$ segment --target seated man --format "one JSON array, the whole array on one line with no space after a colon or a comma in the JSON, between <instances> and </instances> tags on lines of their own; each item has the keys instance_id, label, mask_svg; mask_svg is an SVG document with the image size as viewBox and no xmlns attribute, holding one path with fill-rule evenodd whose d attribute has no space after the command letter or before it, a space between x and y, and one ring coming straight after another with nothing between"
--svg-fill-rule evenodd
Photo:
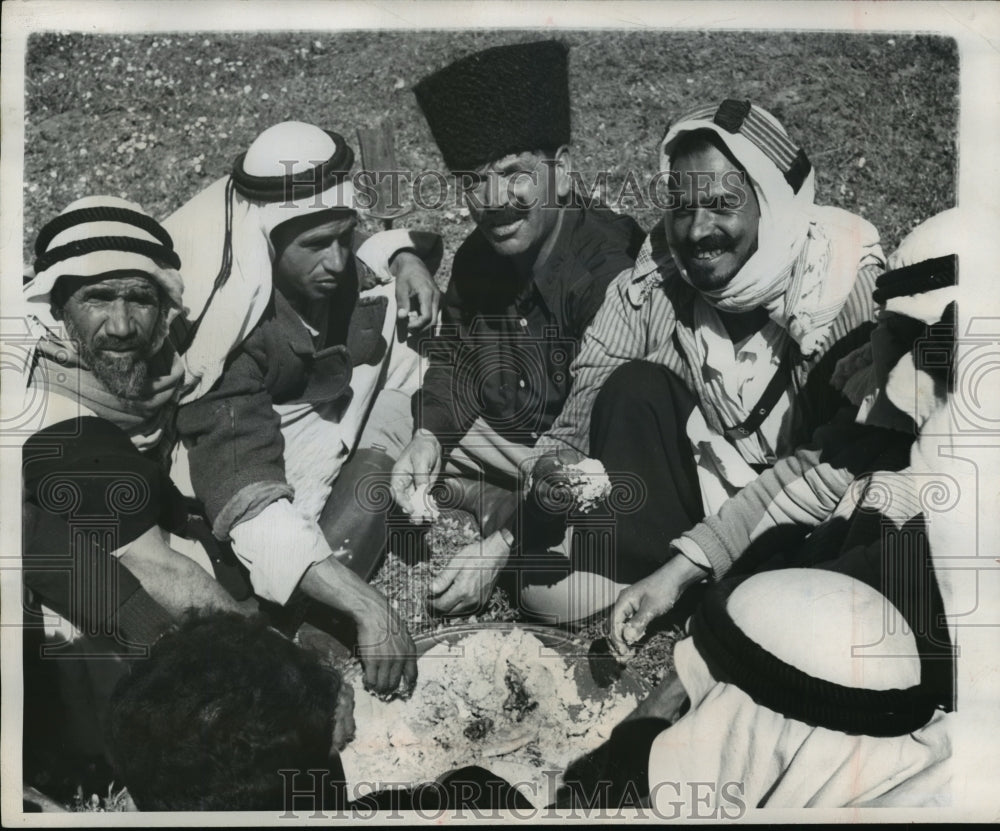
<instances>
[{"instance_id":1,"label":"seated man","mask_svg":"<svg viewBox=\"0 0 1000 831\"><path fill-rule=\"evenodd\" d=\"M704 576L711 563L678 558L669 543L806 440L845 402L829 383L836 361L868 340L875 313L870 294L884 263L877 232L867 221L839 209L814 205L814 172L806 156L772 115L747 101L728 101L695 109L673 121L661 145L661 169L669 174L671 207L647 239L634 270L617 278L587 335L573 369L573 390L559 417L537 447L600 458L615 484L641 482L641 497L615 527L613 555L594 572L575 568L572 552L587 545L576 534L564 581L527 587L521 598L525 608L571 620L606 607L621 588L653 573L669 560L688 576ZM542 482L552 463L545 457L534 478Z\"/></svg>"},{"instance_id":2,"label":"seated man","mask_svg":"<svg viewBox=\"0 0 1000 831\"><path fill-rule=\"evenodd\" d=\"M651 804L668 815L741 817L748 808L949 805L951 734L962 703L954 687L956 657L947 614L967 615L976 598L944 578L957 551L975 550L967 538L942 551L928 533L919 493L947 460L937 455L948 415L954 272L934 258L888 273L879 282L891 317L907 315L929 328L925 334L881 321L871 343L880 391L869 398L868 418L900 424L905 410L919 429L931 427L909 450L910 466L860 477L828 519L799 547L772 559L758 575L730 577L708 591L688 625L691 637L675 645L673 673L603 747L576 766L563 798L570 804ZM892 366L889 358L908 337L914 351ZM688 785L693 782L715 783L705 791Z\"/></svg>"},{"instance_id":3,"label":"seated man","mask_svg":"<svg viewBox=\"0 0 1000 831\"><path fill-rule=\"evenodd\" d=\"M236 603L202 567L169 547L164 531L186 532L189 524L188 507L168 475L167 461L172 447L172 423L183 377L182 365L167 330L183 308L180 263L167 232L137 206L114 197L99 196L77 200L40 231L37 241L34 275L24 290L40 333L27 380L28 395L41 400L37 430L26 442L23 457L25 518L25 584L40 601L85 633L127 643L151 643L162 624L190 607L236 609ZM108 593L92 594L90 585L107 585Z\"/></svg>"},{"instance_id":4,"label":"seated man","mask_svg":"<svg viewBox=\"0 0 1000 831\"><path fill-rule=\"evenodd\" d=\"M331 817L350 818L354 807L366 818L379 808L390 810L461 808L527 808L531 804L509 784L479 768L470 767L449 773L441 782L407 791L385 790L350 803L339 753L355 735L353 687L315 654L291 642L259 618L245 619L225 613L192 617L164 636L118 685L113 696L109 722L109 742L119 783L124 783L135 806L141 811L274 811L286 816L313 816L318 810ZM293 799L312 784L316 791ZM392 782L393 770L385 770L386 782Z\"/></svg>"},{"instance_id":5,"label":"seated man","mask_svg":"<svg viewBox=\"0 0 1000 831\"><path fill-rule=\"evenodd\" d=\"M280 771L330 770L334 780L322 783L331 789L329 808L334 808L335 787L344 781L337 754L354 735L353 690L334 669L323 666L318 657L277 633L262 617L243 619L228 615L192 617L156 643L148 659L137 662L116 688L109 711L108 741L118 781L126 787L136 807L143 811L186 810L282 810L286 785Z\"/></svg>"},{"instance_id":6,"label":"seated man","mask_svg":"<svg viewBox=\"0 0 1000 831\"><path fill-rule=\"evenodd\" d=\"M926 678L945 707L953 699L953 655L947 633L943 631L940 590L928 573L926 531L908 467L914 436L947 398L952 361L956 259L951 251L963 218L954 210L931 218L911 232L890 260L891 269L878 278L874 299L880 306L879 321L868 346L845 361L846 372L837 373L848 393L861 407L856 422L841 418L816 433L815 442L781 461L725 504L720 511L671 543L694 559L711 561L713 578L722 579L731 569L741 571L780 566L818 565L840 569L877 587L900 611L917 636ZM651 621L669 611L691 581L677 576L670 564L622 591L612 615L611 640L621 655L643 635Z\"/></svg>"},{"instance_id":7,"label":"seated man","mask_svg":"<svg viewBox=\"0 0 1000 831\"><path fill-rule=\"evenodd\" d=\"M424 385L413 398L414 436L394 468L394 490L400 506L410 510L415 490L433 485L443 467L451 492L448 503L476 513L484 540L460 550L432 587L431 607L447 614L473 612L487 601L500 571L510 558L521 464L535 454L535 440L553 424L570 389L569 364L613 277L631 267L642 236L633 219L585 204L574 194L570 172L570 117L567 48L556 41L497 46L462 58L418 82L414 91L447 166L455 173L476 227L456 253L445 297L441 333L425 345L428 364Z\"/></svg>"},{"instance_id":8,"label":"seated man","mask_svg":"<svg viewBox=\"0 0 1000 831\"><path fill-rule=\"evenodd\" d=\"M856 379L869 392L863 414L867 431L886 447L888 466L833 488L844 496L820 525L804 521L799 536L814 528L804 542L770 558L751 576L733 574L707 592L688 626L693 637L676 644L675 670L606 746L577 766L567 800L616 806L624 799L647 800L660 809L737 817L749 807L950 805L948 758L961 690L956 688L955 619L975 607L975 587L962 591L948 575L957 554L976 550L968 527L963 541L952 534L945 549L927 528L935 522L920 496L947 484L935 475L948 460L936 452L948 439L949 391L954 343L954 257L932 257L882 275L878 295L886 308L872 337L871 362ZM937 233L942 225L933 219L916 230L898 251L919 256L955 238ZM625 607L614 618L615 638L622 646L645 627L646 618ZM778 494L776 516L799 504L807 517L809 487L801 481ZM825 483L810 483L818 498L841 472L834 464ZM674 785L691 782L717 783L709 793ZM751 508L753 485L732 500ZM759 541L766 540L751 523L741 532ZM912 444L913 430L930 429ZM946 511L936 518L955 523ZM789 467L783 459L772 472Z\"/></svg>"},{"instance_id":9,"label":"seated man","mask_svg":"<svg viewBox=\"0 0 1000 831\"><path fill-rule=\"evenodd\" d=\"M176 424L186 447L194 492L204 503L216 537L232 540L234 551L247 569L257 596L285 606L295 594L318 602L354 622L367 683L387 695L416 678L412 640L384 597L368 584L385 546L385 513L389 471L410 430L386 423L385 393L405 400L418 386L418 359L397 330L396 291L387 283L369 283L359 264L384 234L360 244L350 171L354 154L341 136L301 122L285 122L266 129L236 161L232 177L215 184L166 221L178 240L201 253L188 271L198 288L185 357L192 390L185 394ZM384 249L373 258L375 275L388 278L391 269L416 269L417 277L431 283L429 271L411 251L400 252L386 268ZM389 249L400 234L430 261L440 257L440 240L435 235L392 232Z\"/></svg>"},{"instance_id":10,"label":"seated man","mask_svg":"<svg viewBox=\"0 0 1000 831\"><path fill-rule=\"evenodd\" d=\"M173 440L173 421L183 373L168 327L183 309L180 263L166 231L136 205L116 197L96 196L77 200L41 229L35 244L34 276L24 288L29 323L39 336L28 370L26 411L37 414L23 449L22 573L26 595L24 666L25 776L32 778L37 767L47 773L102 755L101 725L109 692L123 667L121 656L137 656L188 608L236 610L242 607L205 569L173 548L167 534L192 535L211 544L207 529L171 481L167 464ZM43 607L61 616L76 630L65 638L45 637Z\"/></svg>"},{"instance_id":11,"label":"seated man","mask_svg":"<svg viewBox=\"0 0 1000 831\"><path fill-rule=\"evenodd\" d=\"M676 644L676 667L690 700L690 710L653 740L648 757L648 801L667 817L709 815L735 818L754 808L929 806L951 804L951 730L957 716L936 709L923 684L914 636L904 629L886 629L887 600L876 589L850 577L819 569L783 569L749 577L736 585L715 589L691 620L690 637ZM690 783L712 783L699 790Z\"/></svg>"}]
</instances>

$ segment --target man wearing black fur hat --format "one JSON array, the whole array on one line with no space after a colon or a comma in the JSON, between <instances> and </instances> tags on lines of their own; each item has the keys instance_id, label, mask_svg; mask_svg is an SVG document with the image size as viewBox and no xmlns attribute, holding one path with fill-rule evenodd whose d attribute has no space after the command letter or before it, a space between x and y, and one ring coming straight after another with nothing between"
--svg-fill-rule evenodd
<instances>
[{"instance_id":1,"label":"man wearing black fur hat","mask_svg":"<svg viewBox=\"0 0 1000 831\"><path fill-rule=\"evenodd\" d=\"M476 227L457 252L443 306L441 332L426 345L428 366L422 389L413 397L414 436L393 470L395 498L405 510L416 511L422 494L443 469L449 475L450 502L475 512L483 535L482 551L462 550L455 559L473 557L474 567L446 568L432 587L432 607L445 614L473 610L486 601L515 541L508 526L516 508L518 465L533 456L534 442L554 423L570 390L569 364L613 277L632 266L642 236L633 219L578 204L573 198L570 172L570 130L567 47L555 41L544 41L491 48L459 60L418 82L414 91L445 161L457 178Z\"/></svg>"}]
</instances>

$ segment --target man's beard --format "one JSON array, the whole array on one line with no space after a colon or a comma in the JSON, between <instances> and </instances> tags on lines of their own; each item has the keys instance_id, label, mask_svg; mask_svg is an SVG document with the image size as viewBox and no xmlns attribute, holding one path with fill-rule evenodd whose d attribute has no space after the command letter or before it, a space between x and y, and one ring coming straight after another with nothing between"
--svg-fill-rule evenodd
<instances>
[{"instance_id":1,"label":"man's beard","mask_svg":"<svg viewBox=\"0 0 1000 831\"><path fill-rule=\"evenodd\" d=\"M81 335L70 319L66 317L64 324L68 337L75 342L83 363L90 368L97 380L103 384L108 391L118 398L132 400L141 398L146 387L150 372L149 361L143 349L128 355L111 355L99 348L94 350Z\"/></svg>"}]
</instances>

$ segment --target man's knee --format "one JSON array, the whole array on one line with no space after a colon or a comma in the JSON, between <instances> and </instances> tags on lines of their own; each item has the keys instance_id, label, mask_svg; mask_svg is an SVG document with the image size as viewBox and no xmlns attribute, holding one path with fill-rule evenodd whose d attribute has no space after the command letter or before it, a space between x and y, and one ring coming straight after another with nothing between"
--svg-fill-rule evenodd
<instances>
[{"instance_id":1,"label":"man's knee","mask_svg":"<svg viewBox=\"0 0 1000 831\"><path fill-rule=\"evenodd\" d=\"M595 412L613 409L625 409L633 413L635 407L668 396L674 397L682 386L680 380L666 367L643 360L636 360L624 364L615 370L606 380L598 394L594 406Z\"/></svg>"}]
</instances>

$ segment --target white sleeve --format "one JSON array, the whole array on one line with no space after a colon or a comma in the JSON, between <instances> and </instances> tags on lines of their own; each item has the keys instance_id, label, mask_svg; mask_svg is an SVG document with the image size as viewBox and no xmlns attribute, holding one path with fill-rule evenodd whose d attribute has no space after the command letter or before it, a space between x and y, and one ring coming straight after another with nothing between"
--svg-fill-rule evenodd
<instances>
[{"instance_id":1,"label":"white sleeve","mask_svg":"<svg viewBox=\"0 0 1000 831\"><path fill-rule=\"evenodd\" d=\"M232 527L230 533L235 553L248 569L255 593L265 599L282 605L286 603L307 570L313 565L331 556L332 552L318 525L302 516L288 499L281 499L271 503L257 515Z\"/></svg>"},{"instance_id":2,"label":"white sleeve","mask_svg":"<svg viewBox=\"0 0 1000 831\"><path fill-rule=\"evenodd\" d=\"M694 541L686 537L681 537L671 541L671 547L676 548L681 556L685 557L695 565L700 567L710 574L712 573L712 567L707 555Z\"/></svg>"},{"instance_id":3,"label":"white sleeve","mask_svg":"<svg viewBox=\"0 0 1000 831\"><path fill-rule=\"evenodd\" d=\"M355 256L369 268L381 282L386 283L391 281L393 277L389 270L389 262L393 255L402 250L413 248L414 244L409 231L405 229L394 229L375 233L364 242L357 250Z\"/></svg>"}]
</instances>

